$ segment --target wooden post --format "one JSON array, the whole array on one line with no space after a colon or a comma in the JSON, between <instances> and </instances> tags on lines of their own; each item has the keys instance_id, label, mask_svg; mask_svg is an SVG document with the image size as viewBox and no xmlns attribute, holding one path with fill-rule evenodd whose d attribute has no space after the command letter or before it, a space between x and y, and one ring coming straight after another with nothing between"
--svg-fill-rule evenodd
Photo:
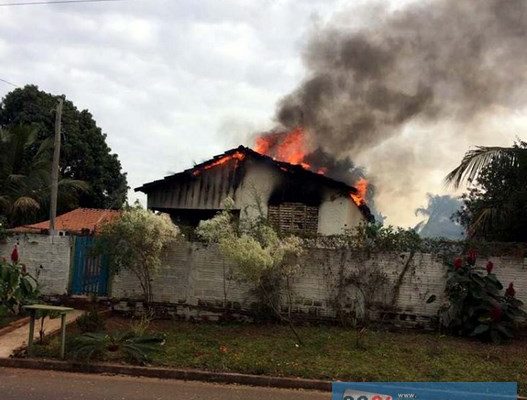
<instances>
[{"instance_id":1,"label":"wooden post","mask_svg":"<svg viewBox=\"0 0 527 400\"><path fill-rule=\"evenodd\" d=\"M31 356L32 354L32 348L34 335L35 317L36 311L31 309L30 314L30 321L29 330L28 349L28 355Z\"/></svg>"},{"instance_id":2,"label":"wooden post","mask_svg":"<svg viewBox=\"0 0 527 400\"><path fill-rule=\"evenodd\" d=\"M65 353L65 347L66 327L66 315L67 314L63 313L61 315L61 355L60 353L61 359L64 359Z\"/></svg>"},{"instance_id":3,"label":"wooden post","mask_svg":"<svg viewBox=\"0 0 527 400\"><path fill-rule=\"evenodd\" d=\"M54 236L56 233L55 224L57 205L58 186L59 164L60 157L61 137L61 119L63 104L63 99L59 98L56 110L55 126L54 147L52 168L51 175L51 189L50 212L50 235Z\"/></svg>"}]
</instances>

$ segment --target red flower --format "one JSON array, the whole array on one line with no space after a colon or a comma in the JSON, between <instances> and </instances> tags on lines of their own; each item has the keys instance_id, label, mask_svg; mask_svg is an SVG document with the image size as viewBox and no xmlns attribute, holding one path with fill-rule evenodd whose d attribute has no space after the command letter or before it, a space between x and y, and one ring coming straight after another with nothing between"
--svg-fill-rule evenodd
<instances>
[{"instance_id":1,"label":"red flower","mask_svg":"<svg viewBox=\"0 0 527 400\"><path fill-rule=\"evenodd\" d=\"M492 262L493 261L488 261L487 266L486 264L486 269L488 273L488 274L492 273L492 272L494 265Z\"/></svg>"},{"instance_id":2,"label":"red flower","mask_svg":"<svg viewBox=\"0 0 527 400\"><path fill-rule=\"evenodd\" d=\"M513 286L513 283L511 282L505 292L505 296L507 297L511 297L511 298L515 297L515 294L516 292Z\"/></svg>"},{"instance_id":3,"label":"red flower","mask_svg":"<svg viewBox=\"0 0 527 400\"><path fill-rule=\"evenodd\" d=\"M11 261L16 264L18 262L19 258L18 250L16 244L11 254Z\"/></svg>"},{"instance_id":4,"label":"red flower","mask_svg":"<svg viewBox=\"0 0 527 400\"><path fill-rule=\"evenodd\" d=\"M467 260L468 264L474 266L476 262L477 254L475 250L471 249L470 251L469 249L467 256Z\"/></svg>"},{"instance_id":5,"label":"red flower","mask_svg":"<svg viewBox=\"0 0 527 400\"><path fill-rule=\"evenodd\" d=\"M459 257L454 260L454 267L456 270L460 269L463 265L463 260Z\"/></svg>"},{"instance_id":6,"label":"red flower","mask_svg":"<svg viewBox=\"0 0 527 400\"><path fill-rule=\"evenodd\" d=\"M503 313L502 309L498 306L495 306L491 309L490 314L492 321L496 322L500 321Z\"/></svg>"}]
</instances>

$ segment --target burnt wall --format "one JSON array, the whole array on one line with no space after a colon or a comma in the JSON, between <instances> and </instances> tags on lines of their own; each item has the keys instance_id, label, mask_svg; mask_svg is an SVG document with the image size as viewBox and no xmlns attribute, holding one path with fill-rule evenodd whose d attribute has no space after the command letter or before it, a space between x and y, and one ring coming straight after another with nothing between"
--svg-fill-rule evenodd
<instances>
[{"instance_id":1,"label":"burnt wall","mask_svg":"<svg viewBox=\"0 0 527 400\"><path fill-rule=\"evenodd\" d=\"M236 159L232 159L217 167L178 174L172 179L168 179L147 193L149 208L158 210L174 208L193 209L220 209L225 198L229 197L236 199L238 190L244 179L247 169L247 163Z\"/></svg>"},{"instance_id":2,"label":"burnt wall","mask_svg":"<svg viewBox=\"0 0 527 400\"><path fill-rule=\"evenodd\" d=\"M209 169L199 169L176 175L153 188L147 194L149 208L171 214L177 222L191 221L190 225L196 225L196 220L210 218L212 213L202 213L198 210L209 210L214 214L217 210L222 209L224 200L230 196L234 201L234 208L240 211L240 218L255 217L260 212L254 207L258 199L262 206L264 215L268 215L268 207L289 203L298 203L308 207L315 207L319 209L317 233L328 235L337 234L358 224L364 217L340 187L326 187L325 178L314 176L297 166L285 172L271 160L263 160L247 157L243 160L233 159ZM308 222L316 222L315 218L310 218Z\"/></svg>"}]
</instances>

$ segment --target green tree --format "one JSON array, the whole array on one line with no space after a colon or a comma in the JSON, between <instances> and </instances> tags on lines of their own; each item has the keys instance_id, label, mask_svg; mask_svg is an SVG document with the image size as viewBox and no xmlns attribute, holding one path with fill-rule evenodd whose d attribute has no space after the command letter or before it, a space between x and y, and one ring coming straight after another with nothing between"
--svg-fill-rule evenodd
<instances>
[{"instance_id":1,"label":"green tree","mask_svg":"<svg viewBox=\"0 0 527 400\"><path fill-rule=\"evenodd\" d=\"M0 130L0 215L4 216L10 226L32 222L39 219L45 219L48 214L51 184L51 174L52 144L50 139L42 141L37 146L37 131L26 126L18 126L7 130ZM88 190L88 185L83 181L71 179L59 179L58 203L65 208L70 208L76 204L78 196Z\"/></svg>"},{"instance_id":2,"label":"green tree","mask_svg":"<svg viewBox=\"0 0 527 400\"><path fill-rule=\"evenodd\" d=\"M79 111L71 101L66 100L63 107L62 124L63 137L61 150L60 173L63 178L67 179L87 181L90 185L90 190L80 195L77 206L100 208L120 208L126 200L127 186L126 174L121 171L121 165L116 154L112 154L106 142L106 136L97 125L91 114L86 110ZM54 112L57 102L56 96L40 90L35 85L28 85L23 88L16 89L6 95L0 105L0 127L9 128L21 125L28 125L37 130L37 136L34 146L26 152L25 163L32 157L42 143L54 135ZM58 211L68 211L67 207Z\"/></svg>"},{"instance_id":3,"label":"green tree","mask_svg":"<svg viewBox=\"0 0 527 400\"><path fill-rule=\"evenodd\" d=\"M469 185L467 192L462 196L463 205L460 211L456 214L458 220L466 229L469 236L488 240L505 241L527 241L527 231L525 227L527 223L527 142L519 141L509 148L503 147L479 147L466 153L460 165L446 177L446 181L457 187L467 181Z\"/></svg>"},{"instance_id":4,"label":"green tree","mask_svg":"<svg viewBox=\"0 0 527 400\"><path fill-rule=\"evenodd\" d=\"M161 258L162 252L169 243L177 239L179 235L179 228L173 224L168 215L164 214L159 215L151 211L138 207L134 207L123 212L119 218L114 219L103 225L95 243L95 252L109 256L109 265L113 273L118 273L123 270L128 271L135 275L138 279L143 292L145 303L153 301L152 280L161 265Z\"/></svg>"}]
</instances>

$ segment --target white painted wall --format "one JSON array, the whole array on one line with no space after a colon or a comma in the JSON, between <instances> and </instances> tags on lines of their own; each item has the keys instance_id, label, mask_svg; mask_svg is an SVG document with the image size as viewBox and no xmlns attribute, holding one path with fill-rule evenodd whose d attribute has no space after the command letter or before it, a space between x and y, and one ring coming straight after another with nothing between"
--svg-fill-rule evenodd
<instances>
[{"instance_id":1,"label":"white painted wall","mask_svg":"<svg viewBox=\"0 0 527 400\"><path fill-rule=\"evenodd\" d=\"M47 235L33 234L22 234L14 236L8 237L5 243L0 243L0 256L9 259L15 244L18 245L19 258L19 262L25 264L29 273L38 278L42 294L49 295L61 295L67 293L69 283L72 242L72 237L58 236L52 237Z\"/></svg>"},{"instance_id":2,"label":"white painted wall","mask_svg":"<svg viewBox=\"0 0 527 400\"><path fill-rule=\"evenodd\" d=\"M302 260L303 270L293 283L295 298L295 311L330 319L336 315L332 304L338 277L339 269L342 264L346 274L356 274L367 281L372 271L379 271L386 276L387 282L383 285L376 285L365 290L369 300L380 311L391 308L397 315L411 316L406 323L427 323L428 319L437 315L437 310L443 302L446 276L446 268L441 259L430 254L416 253L410 263L410 267L404 276L396 301L393 304L394 287L408 260L409 253L378 253L369 258L364 258L350 251L343 254L340 250L318 249L308 249ZM197 243L180 242L173 244L165 256L162 268L153 280L154 300L185 306L211 305L221 307L224 297L223 274L224 268L229 269L229 264L225 262L215 246ZM505 286L510 282L514 282L518 298L527 304L527 259L508 257L494 257L495 272ZM129 274L123 273L115 278L112 287L112 297L141 300L141 292L137 279ZM249 286L233 280L227 280L225 290L228 302L235 303L243 309L248 309L255 300L251 295ZM351 287L345 292L351 303L357 296L357 290ZM437 300L429 305L425 301L432 295L437 295ZM487 259L480 259L477 264L484 270Z\"/></svg>"},{"instance_id":3,"label":"white painted wall","mask_svg":"<svg viewBox=\"0 0 527 400\"><path fill-rule=\"evenodd\" d=\"M333 235L342 234L345 229L350 229L358 225L360 222L364 221L364 217L356 205L352 201L350 198L340 196L336 197L329 191L328 191L319 209L318 233L322 235Z\"/></svg>"},{"instance_id":4,"label":"white painted wall","mask_svg":"<svg viewBox=\"0 0 527 400\"><path fill-rule=\"evenodd\" d=\"M254 207L257 196L261 199L263 212L267 216L267 202L273 190L281 182L281 177L278 172L264 165L254 163L247 171L241 184L236 191L235 200L235 208L241 210L242 219L245 211L248 217L252 218L258 216L258 210Z\"/></svg>"}]
</instances>

